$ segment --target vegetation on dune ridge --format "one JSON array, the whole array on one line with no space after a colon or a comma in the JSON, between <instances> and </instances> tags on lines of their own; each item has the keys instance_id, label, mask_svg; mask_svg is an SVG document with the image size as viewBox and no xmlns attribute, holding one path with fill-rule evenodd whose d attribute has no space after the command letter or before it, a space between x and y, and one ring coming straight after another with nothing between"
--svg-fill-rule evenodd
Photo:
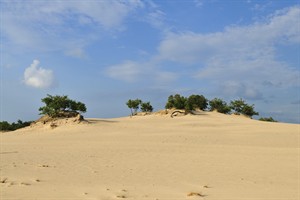
<instances>
[{"instance_id":1,"label":"vegetation on dune ridge","mask_svg":"<svg viewBox=\"0 0 300 200\"><path fill-rule=\"evenodd\" d=\"M226 114L231 114L233 110L234 114L242 114L251 117L255 115L259 115L259 113L254 110L254 105L249 105L242 99L231 101L229 105L223 100L219 98L215 98L209 101L202 95L196 95L194 94L188 97L181 96L180 94L176 94L174 95L170 95L165 106L166 109L170 109L173 108L178 109L185 110L186 113L194 113L192 112L198 109L201 110L206 110L207 108L211 111L215 110L218 112Z\"/></svg>"},{"instance_id":2,"label":"vegetation on dune ridge","mask_svg":"<svg viewBox=\"0 0 300 200\"><path fill-rule=\"evenodd\" d=\"M264 118L260 118L257 120L261 121L272 122L279 122L277 121L271 117L266 117Z\"/></svg>"},{"instance_id":3,"label":"vegetation on dune ridge","mask_svg":"<svg viewBox=\"0 0 300 200\"><path fill-rule=\"evenodd\" d=\"M12 131L22 128L29 126L31 126L29 125L33 122L31 121L26 121L24 122L20 120L19 120L15 123L16 122L10 123L6 121L4 121L0 122L0 131Z\"/></svg>"},{"instance_id":4,"label":"vegetation on dune ridge","mask_svg":"<svg viewBox=\"0 0 300 200\"><path fill-rule=\"evenodd\" d=\"M259 113L255 111L254 104L250 105L244 100L241 97L240 99L231 101L228 105L226 101L219 98L215 98L211 100L206 99L203 95L195 94L185 97L179 94L169 96L165 105L165 109L169 110L173 110L171 114L171 117L175 116L179 114L187 114L189 113L194 114L198 110L207 111L205 110L212 111L216 111L225 114L229 114L244 115L251 118L255 115L259 115ZM149 101L145 103L138 98L134 100L130 99L125 103L131 111L131 116L136 115L139 109L143 112L152 112L153 108ZM259 120L263 121L278 122L271 117L267 118L260 118Z\"/></svg>"},{"instance_id":5,"label":"vegetation on dune ridge","mask_svg":"<svg viewBox=\"0 0 300 200\"><path fill-rule=\"evenodd\" d=\"M40 114L47 115L51 117L74 117L81 113L83 113L87 111L86 107L84 103L75 101L68 98L69 97L65 95L63 96L58 96L60 95L53 96L48 94L44 99L43 97L42 102L46 104L45 106L39 108Z\"/></svg>"},{"instance_id":6,"label":"vegetation on dune ridge","mask_svg":"<svg viewBox=\"0 0 300 200\"><path fill-rule=\"evenodd\" d=\"M126 104L131 111L131 116L136 115L139 109L141 109L142 112L147 112L145 113L151 112L153 111L153 107L148 100L148 102L143 102L143 101L139 99L134 99L136 100L129 99L126 103Z\"/></svg>"},{"instance_id":7,"label":"vegetation on dune ridge","mask_svg":"<svg viewBox=\"0 0 300 200\"><path fill-rule=\"evenodd\" d=\"M219 98L215 98L211 100L206 99L203 95L193 94L188 97L181 96L180 94L177 94L169 96L165 105L165 109L172 110L171 117L175 116L179 114L184 114L184 115L189 113L194 114L196 110L201 110L216 111L225 114L239 114L247 116L251 118L255 115L259 115L259 113L254 110L254 104L251 105L247 104L245 100L241 99L231 101L230 104ZM46 117L48 121L52 121L48 119L77 117L79 121L83 120L81 113L85 113L87 109L84 103L70 99L65 95L61 96L57 95L53 96L48 94L48 96L40 100L46 105L39 108L40 114L45 116L40 119L41 120ZM131 116L137 115L139 109L147 114L153 112L153 107L149 101L144 102L138 98L133 100L129 99L126 103L131 112ZM19 121L11 124L6 121L0 122L0 131L11 131L31 125L32 121L25 122ZM271 117L267 117L263 118L259 118L260 121L277 122L276 120ZM169 112L165 112L166 114Z\"/></svg>"}]
</instances>

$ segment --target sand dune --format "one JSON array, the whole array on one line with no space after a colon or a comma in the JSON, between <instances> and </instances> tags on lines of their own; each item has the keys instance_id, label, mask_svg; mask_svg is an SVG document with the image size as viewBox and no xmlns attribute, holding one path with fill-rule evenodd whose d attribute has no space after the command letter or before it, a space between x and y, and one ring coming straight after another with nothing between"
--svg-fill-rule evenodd
<instances>
[{"instance_id":1,"label":"sand dune","mask_svg":"<svg viewBox=\"0 0 300 200\"><path fill-rule=\"evenodd\" d=\"M230 116L212 112L204 112L196 116L189 115L172 118L162 115L153 115L107 119L89 119L89 124L64 125L53 129L29 128L7 133L1 133L1 162L0 199L67 199L112 200L116 199L179 200L185 199L240 200L244 199L267 200L300 199L300 125L262 122L239 116Z\"/></svg>"}]
</instances>

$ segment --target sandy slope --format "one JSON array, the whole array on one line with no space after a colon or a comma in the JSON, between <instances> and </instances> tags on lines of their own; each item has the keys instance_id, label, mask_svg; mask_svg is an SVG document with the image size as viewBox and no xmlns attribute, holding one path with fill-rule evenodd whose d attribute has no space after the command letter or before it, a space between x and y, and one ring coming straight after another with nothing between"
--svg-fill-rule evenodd
<instances>
[{"instance_id":1,"label":"sandy slope","mask_svg":"<svg viewBox=\"0 0 300 200\"><path fill-rule=\"evenodd\" d=\"M0 199L82 199L99 200L128 199L175 200L183 199L240 200L244 199L267 200L300 199L300 125L261 122L238 116L228 116L216 113L203 113L202 115L171 118L167 116L139 116L105 120L97 119L90 119L91 123L87 124L64 126L53 129L27 129L9 133L1 133L1 168Z\"/></svg>"}]
</instances>

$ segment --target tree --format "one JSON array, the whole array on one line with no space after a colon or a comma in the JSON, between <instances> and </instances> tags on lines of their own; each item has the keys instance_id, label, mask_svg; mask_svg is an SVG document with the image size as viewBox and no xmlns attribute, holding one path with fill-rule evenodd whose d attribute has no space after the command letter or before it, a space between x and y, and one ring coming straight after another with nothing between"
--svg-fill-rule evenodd
<instances>
[{"instance_id":1,"label":"tree","mask_svg":"<svg viewBox=\"0 0 300 200\"><path fill-rule=\"evenodd\" d=\"M242 99L237 100L231 101L230 105L231 109L235 111L235 113L239 114L243 114L247 116L252 117L254 115L259 115L259 113L255 111L254 110L254 105L250 105L246 104L244 100Z\"/></svg>"},{"instance_id":2,"label":"tree","mask_svg":"<svg viewBox=\"0 0 300 200\"><path fill-rule=\"evenodd\" d=\"M48 94L47 97L43 98L41 101L47 105L39 108L40 114L43 114L48 115L51 117L62 117L69 116L69 114L76 114L76 115L82 112L83 113L87 111L85 104L69 99L68 96L61 96L57 95L53 96Z\"/></svg>"},{"instance_id":3,"label":"tree","mask_svg":"<svg viewBox=\"0 0 300 200\"><path fill-rule=\"evenodd\" d=\"M227 114L231 112L231 110L230 106L228 106L226 102L219 98L215 98L209 101L210 111L217 110L217 112L218 112L222 113Z\"/></svg>"},{"instance_id":4,"label":"tree","mask_svg":"<svg viewBox=\"0 0 300 200\"><path fill-rule=\"evenodd\" d=\"M184 97L178 94L174 95L170 95L168 98L168 100L165 107L167 109L175 108L176 109L185 109L185 107L187 99Z\"/></svg>"},{"instance_id":5,"label":"tree","mask_svg":"<svg viewBox=\"0 0 300 200\"><path fill-rule=\"evenodd\" d=\"M140 105L142 102L140 99L137 99L133 100L129 99L126 104L130 109L131 111L131 116L135 115L136 114L138 110ZM133 111L134 109L134 113Z\"/></svg>"},{"instance_id":6,"label":"tree","mask_svg":"<svg viewBox=\"0 0 300 200\"><path fill-rule=\"evenodd\" d=\"M208 102L207 104L207 99L202 95L192 95L190 96L186 99L185 106L186 111L192 111L196 109L205 110L207 108Z\"/></svg>"},{"instance_id":7,"label":"tree","mask_svg":"<svg viewBox=\"0 0 300 200\"><path fill-rule=\"evenodd\" d=\"M153 108L151 104L149 103L151 102L142 102L141 104L141 108L142 112L152 112L153 110Z\"/></svg>"}]
</instances>

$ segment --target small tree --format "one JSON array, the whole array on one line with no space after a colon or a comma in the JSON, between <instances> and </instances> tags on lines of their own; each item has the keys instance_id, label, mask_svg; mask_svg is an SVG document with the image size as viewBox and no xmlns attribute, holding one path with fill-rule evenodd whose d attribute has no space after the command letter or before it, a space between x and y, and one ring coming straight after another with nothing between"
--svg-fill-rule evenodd
<instances>
[{"instance_id":1,"label":"small tree","mask_svg":"<svg viewBox=\"0 0 300 200\"><path fill-rule=\"evenodd\" d=\"M235 113L239 114L243 114L247 116L252 117L254 115L259 115L259 113L255 111L254 110L254 105L251 105L251 106L245 103L246 102L242 99L237 100L231 101L230 105L231 109L235 111Z\"/></svg>"},{"instance_id":2,"label":"small tree","mask_svg":"<svg viewBox=\"0 0 300 200\"><path fill-rule=\"evenodd\" d=\"M153 110L153 108L151 104L149 103L151 102L142 102L141 104L141 108L142 112L152 112Z\"/></svg>"},{"instance_id":3,"label":"small tree","mask_svg":"<svg viewBox=\"0 0 300 200\"><path fill-rule=\"evenodd\" d=\"M231 112L231 110L230 106L228 106L226 102L221 99L217 98L215 98L209 101L210 111L217 110L217 112L218 112L222 113L227 114Z\"/></svg>"},{"instance_id":4,"label":"small tree","mask_svg":"<svg viewBox=\"0 0 300 200\"><path fill-rule=\"evenodd\" d=\"M68 98L68 96L58 96L60 95L53 96L48 94L47 97L43 98L41 101L47 105L39 108L40 114L45 114L51 116L49 117L53 117L68 116L69 113L79 114L81 112L83 113L87 111L85 104L81 103L82 102L77 102Z\"/></svg>"},{"instance_id":5,"label":"small tree","mask_svg":"<svg viewBox=\"0 0 300 200\"><path fill-rule=\"evenodd\" d=\"M168 100L165 107L167 109L175 108L178 109L185 109L185 107L187 99L184 97L178 94L174 95L170 95L168 98Z\"/></svg>"},{"instance_id":6,"label":"small tree","mask_svg":"<svg viewBox=\"0 0 300 200\"><path fill-rule=\"evenodd\" d=\"M137 99L133 100L129 99L126 104L130 109L131 111L131 116L135 115L136 114L138 110L140 105L142 102L140 99ZM134 113L133 111L134 109Z\"/></svg>"},{"instance_id":7,"label":"small tree","mask_svg":"<svg viewBox=\"0 0 300 200\"><path fill-rule=\"evenodd\" d=\"M185 107L186 111L190 112L191 111L195 110L196 109L205 110L207 108L208 102L207 104L207 99L202 95L192 95L188 97L185 103Z\"/></svg>"}]
</instances>

